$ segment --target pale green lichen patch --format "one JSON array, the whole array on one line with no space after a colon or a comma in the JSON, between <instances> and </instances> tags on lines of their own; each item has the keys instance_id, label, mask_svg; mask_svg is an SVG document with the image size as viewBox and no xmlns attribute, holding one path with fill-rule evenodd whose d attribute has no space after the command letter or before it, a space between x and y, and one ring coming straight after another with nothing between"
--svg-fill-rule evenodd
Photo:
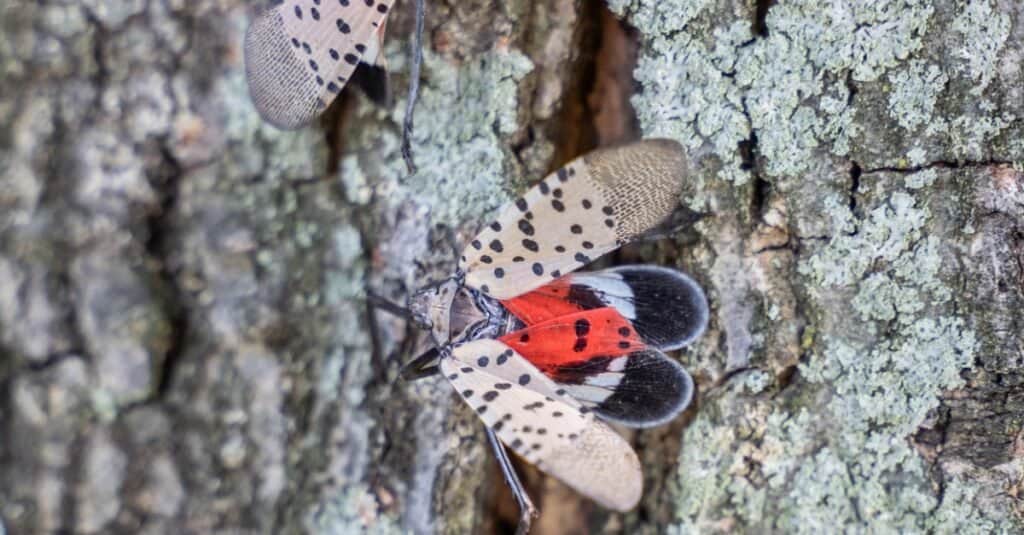
<instances>
[{"instance_id":1,"label":"pale green lichen patch","mask_svg":"<svg viewBox=\"0 0 1024 535\"><path fill-rule=\"evenodd\" d=\"M954 119L950 125L948 133L954 154L958 157L966 159L980 160L986 158L990 153L989 141L1002 133L1016 118L1008 112L997 115L991 114L982 117L972 116L961 116ZM983 100L977 104L978 109L992 111L995 105L988 101ZM942 123L936 121L937 125Z\"/></svg>"},{"instance_id":2,"label":"pale green lichen patch","mask_svg":"<svg viewBox=\"0 0 1024 535\"><path fill-rule=\"evenodd\" d=\"M943 91L950 78L936 65L919 60L911 60L904 69L891 72L888 78L893 88L889 96L889 110L892 117L899 125L909 131L913 131L932 117L937 98Z\"/></svg>"},{"instance_id":3,"label":"pale green lichen patch","mask_svg":"<svg viewBox=\"0 0 1024 535\"><path fill-rule=\"evenodd\" d=\"M961 477L957 476L949 478L945 483L943 506L937 510L926 522L926 528L930 533L951 534L1002 534L1019 533L1017 527L1011 524L994 520L986 517L980 513L978 504L982 491L977 488L970 482ZM1005 490L1001 488L984 490L991 494L1001 494Z\"/></svg>"},{"instance_id":4,"label":"pale green lichen patch","mask_svg":"<svg viewBox=\"0 0 1024 535\"><path fill-rule=\"evenodd\" d=\"M647 40L635 75L645 90L633 100L645 134L668 135L695 149L709 142L717 156L727 163L721 177L739 184L747 180L737 148L740 142L750 137L751 128L758 133L758 149L764 157L767 174L775 176L795 176L806 170L808 161L820 148L827 148L837 155L846 155L858 133L846 80L847 74L855 81L874 81L918 49L933 11L929 2L909 0L893 4L802 1L775 4L768 13L769 36L754 39L746 17L722 24L712 19L722 16L717 3L686 3L680 6L638 1L611 3L615 12L628 14Z\"/></svg>"},{"instance_id":5,"label":"pale green lichen patch","mask_svg":"<svg viewBox=\"0 0 1024 535\"><path fill-rule=\"evenodd\" d=\"M930 493L923 463L906 441L938 402L938 393L961 385L960 371L971 365L976 344L975 336L962 319L947 312L951 293L939 276L941 261L938 238L928 234L927 220L932 216L923 199L905 191L897 191L868 212L855 234L841 234L801 265L800 270L823 295L836 287L857 288L851 305L863 324L894 331L885 335L884 342L850 333L831 337L800 371L808 381L826 386L833 394L826 409L836 432L820 454L802 469L796 480L801 493L835 494L835 487L822 485L817 473L828 468L819 461L843 466L842 495L813 502L820 508L831 503L853 503L852 515L824 520L873 528L922 529L917 515L936 507L936 498ZM815 519L815 508L804 503L786 510L783 518L794 527ZM845 221L846 213L836 216Z\"/></svg>"},{"instance_id":6,"label":"pale green lichen patch","mask_svg":"<svg viewBox=\"0 0 1024 535\"><path fill-rule=\"evenodd\" d=\"M425 78L430 81L421 90L415 113L415 127L412 142L418 173L409 177L399 151L400 138L397 131L381 136L379 129L372 132L380 138L366 144L389 154L388 163L381 171L383 193L397 195L431 207L431 220L435 223L458 225L506 202L509 198L507 188L511 166L507 164L503 138L519 129L518 100L519 81L534 68L526 56L516 50L493 50L458 66L428 53L424 59ZM396 126L401 123L405 106L401 101L391 117ZM343 173L352 174L356 156L349 156L343 163Z\"/></svg>"},{"instance_id":7,"label":"pale green lichen patch","mask_svg":"<svg viewBox=\"0 0 1024 535\"><path fill-rule=\"evenodd\" d=\"M952 515L980 520L977 526L987 526L997 519L962 500L940 499L934 490L924 462L908 440L939 402L939 393L962 385L961 371L971 365L976 345L975 334L951 308L951 292L941 275L940 239L933 235L931 201L924 193L893 181L866 190L862 217L856 217L839 197L826 204L837 234L801 262L798 270L810 289L809 299L821 308L817 320L824 328L808 346L809 362L800 366L801 383L796 396L781 404L767 398L736 399L748 388L744 380L705 403L684 436L679 472L676 533L723 531L818 533L840 530L874 532L921 532L937 526L931 519ZM964 480L958 491L967 496L976 491ZM853 296L849 302L835 301L836 294Z\"/></svg>"},{"instance_id":8,"label":"pale green lichen patch","mask_svg":"<svg viewBox=\"0 0 1024 535\"><path fill-rule=\"evenodd\" d=\"M971 90L971 94L982 96L997 71L996 64L999 53L1003 47L1010 31L1010 18L1008 14L995 11L988 1L957 2L959 15L953 20L952 29L961 35L960 45L955 51L955 55L963 61L960 67L961 72L978 83Z\"/></svg>"}]
</instances>

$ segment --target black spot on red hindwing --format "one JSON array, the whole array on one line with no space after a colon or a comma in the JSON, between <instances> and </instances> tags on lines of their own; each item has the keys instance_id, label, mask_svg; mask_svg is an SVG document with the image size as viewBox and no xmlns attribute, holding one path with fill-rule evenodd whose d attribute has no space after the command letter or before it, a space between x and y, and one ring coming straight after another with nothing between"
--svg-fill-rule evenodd
<instances>
[{"instance_id":1,"label":"black spot on red hindwing","mask_svg":"<svg viewBox=\"0 0 1024 535\"><path fill-rule=\"evenodd\" d=\"M591 326L589 320L580 318L575 322L574 327L575 333L577 337L583 337L587 335L590 331Z\"/></svg>"},{"instance_id":2,"label":"black spot on red hindwing","mask_svg":"<svg viewBox=\"0 0 1024 535\"><path fill-rule=\"evenodd\" d=\"M573 347L573 352L581 352L585 350L587 346L587 338L577 338L577 339Z\"/></svg>"}]
</instances>

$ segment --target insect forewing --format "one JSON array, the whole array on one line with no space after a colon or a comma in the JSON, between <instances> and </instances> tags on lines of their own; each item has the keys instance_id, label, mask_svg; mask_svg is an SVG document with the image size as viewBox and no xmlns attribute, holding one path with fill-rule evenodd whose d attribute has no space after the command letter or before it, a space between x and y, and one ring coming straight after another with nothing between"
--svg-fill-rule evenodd
<instances>
[{"instance_id":1,"label":"insect forewing","mask_svg":"<svg viewBox=\"0 0 1024 535\"><path fill-rule=\"evenodd\" d=\"M247 30L245 41L246 73L252 100L263 118L276 126L286 129L298 128L310 122L335 98L361 61L374 62L388 13L394 0L285 0L255 19Z\"/></svg>"},{"instance_id":2,"label":"insect forewing","mask_svg":"<svg viewBox=\"0 0 1024 535\"><path fill-rule=\"evenodd\" d=\"M678 205L688 168L682 147L673 140L653 139L594 151L574 160L546 178L502 211L494 222L484 228L465 250L460 267L466 274L466 284L500 299L506 299L528 292L572 271L609 252L664 220Z\"/></svg>"},{"instance_id":3,"label":"insect forewing","mask_svg":"<svg viewBox=\"0 0 1024 535\"><path fill-rule=\"evenodd\" d=\"M642 490L642 478L638 459L629 444L522 357L498 340L478 340L454 348L451 357L442 359L440 368L462 398L497 435L502 442L527 460L603 506L620 511L632 509L639 500Z\"/></svg>"}]
</instances>

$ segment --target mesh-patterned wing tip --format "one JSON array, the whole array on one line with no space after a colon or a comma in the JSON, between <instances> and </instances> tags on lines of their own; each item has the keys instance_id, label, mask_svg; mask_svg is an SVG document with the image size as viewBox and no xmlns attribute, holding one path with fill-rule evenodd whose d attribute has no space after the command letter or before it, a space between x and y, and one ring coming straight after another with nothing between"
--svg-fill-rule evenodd
<instances>
[{"instance_id":1,"label":"mesh-patterned wing tip","mask_svg":"<svg viewBox=\"0 0 1024 535\"><path fill-rule=\"evenodd\" d=\"M262 12L250 25L245 35L244 48L246 77L251 98L257 110L263 119L276 127L287 130L298 129L310 123L321 112L325 105L320 98L321 89L308 69L292 51L293 45L286 33L279 6Z\"/></svg>"}]
</instances>

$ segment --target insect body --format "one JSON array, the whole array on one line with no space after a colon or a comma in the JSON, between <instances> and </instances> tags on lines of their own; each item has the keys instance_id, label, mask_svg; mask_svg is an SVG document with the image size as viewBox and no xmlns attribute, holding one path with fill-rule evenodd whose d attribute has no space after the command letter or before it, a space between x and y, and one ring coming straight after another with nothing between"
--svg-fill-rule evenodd
<instances>
[{"instance_id":1,"label":"insect body","mask_svg":"<svg viewBox=\"0 0 1024 535\"><path fill-rule=\"evenodd\" d=\"M689 344L705 329L709 313L704 293L692 279L672 269L646 266L628 266L587 273L572 272L660 223L676 208L688 169L681 146L670 140L646 140L615 148L598 150L576 159L546 178L506 208L466 247L454 276L419 291L410 301L411 314L422 327L429 329L440 350L410 363L417 368L439 356L437 365L411 370L411 375L437 368L488 427L488 434L523 512L519 531L528 529L532 507L497 441L603 506L620 511L632 509L641 497L642 481L639 462L631 447L602 421L642 428L662 423L682 412L692 397L693 381L684 369L662 352Z\"/></svg>"}]
</instances>

